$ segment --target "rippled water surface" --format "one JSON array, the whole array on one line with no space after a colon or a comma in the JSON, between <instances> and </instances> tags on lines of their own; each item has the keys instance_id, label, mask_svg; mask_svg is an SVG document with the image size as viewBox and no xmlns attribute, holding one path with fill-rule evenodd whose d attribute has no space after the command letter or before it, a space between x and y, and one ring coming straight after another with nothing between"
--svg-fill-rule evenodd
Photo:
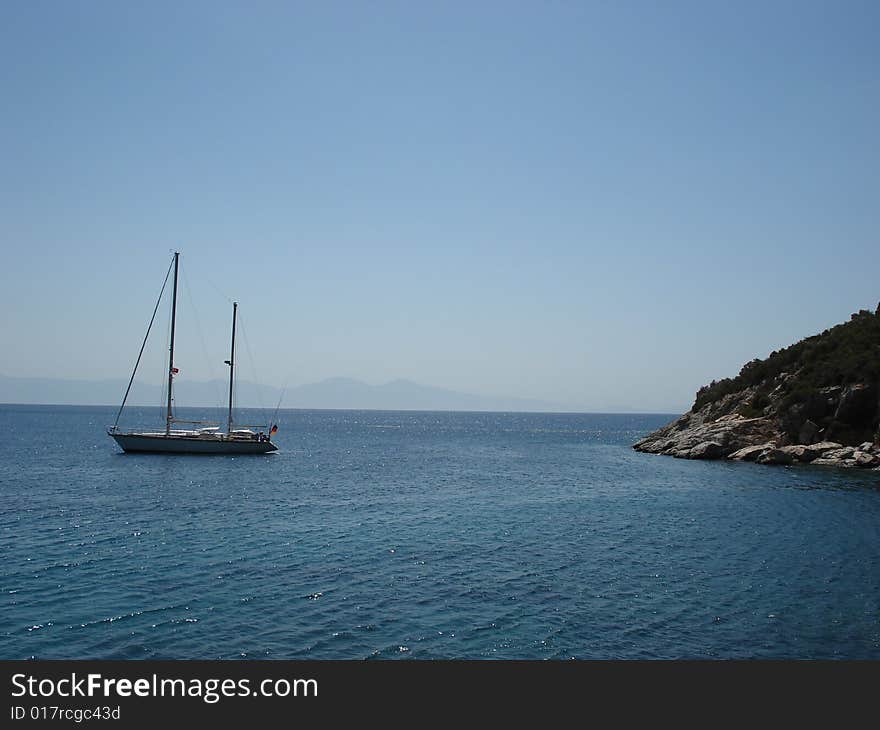
<instances>
[{"instance_id":1,"label":"rippled water surface","mask_svg":"<svg viewBox=\"0 0 880 730\"><path fill-rule=\"evenodd\" d=\"M278 454L256 457L124 455L104 432L114 409L0 405L0 658L534 658L825 657L880 658L880 473L685 461L640 454L628 448L635 439L669 419L663 416L294 411L282 413Z\"/></svg>"}]
</instances>

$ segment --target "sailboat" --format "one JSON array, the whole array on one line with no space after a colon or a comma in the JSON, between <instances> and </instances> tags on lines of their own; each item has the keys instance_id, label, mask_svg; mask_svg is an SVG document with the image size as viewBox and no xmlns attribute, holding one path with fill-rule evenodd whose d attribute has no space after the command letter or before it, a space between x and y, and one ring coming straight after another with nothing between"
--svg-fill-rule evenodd
<instances>
[{"instance_id":1,"label":"sailboat","mask_svg":"<svg viewBox=\"0 0 880 730\"><path fill-rule=\"evenodd\" d=\"M233 429L233 386L234 382L236 321L238 304L233 302L231 349L230 359L224 362L229 366L229 390L227 428L225 433L217 426L176 419L173 413L173 392L174 378L178 371L174 363L175 332L179 262L179 252L175 252L172 263L167 273L134 368L114 425L108 429L108 433L125 452L139 452L185 454L263 454L276 451L277 447L270 439L277 430L276 424L264 432L246 428ZM165 431L146 432L138 431L120 431L118 427L119 419L130 391L151 329L172 269L173 280ZM180 423L204 426L196 429L181 429L172 427Z\"/></svg>"}]
</instances>

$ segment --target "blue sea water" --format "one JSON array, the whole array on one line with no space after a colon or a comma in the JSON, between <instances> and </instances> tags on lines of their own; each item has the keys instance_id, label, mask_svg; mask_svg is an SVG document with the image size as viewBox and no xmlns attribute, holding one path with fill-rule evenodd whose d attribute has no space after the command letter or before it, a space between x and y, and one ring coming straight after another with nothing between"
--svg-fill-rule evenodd
<instances>
[{"instance_id":1,"label":"blue sea water","mask_svg":"<svg viewBox=\"0 0 880 730\"><path fill-rule=\"evenodd\" d=\"M103 430L114 414L111 408L0 405L0 658L550 658L880 658L880 473L678 460L632 452L632 442L667 421L665 416L323 411L282 411L277 454L254 457L124 455Z\"/></svg>"}]
</instances>

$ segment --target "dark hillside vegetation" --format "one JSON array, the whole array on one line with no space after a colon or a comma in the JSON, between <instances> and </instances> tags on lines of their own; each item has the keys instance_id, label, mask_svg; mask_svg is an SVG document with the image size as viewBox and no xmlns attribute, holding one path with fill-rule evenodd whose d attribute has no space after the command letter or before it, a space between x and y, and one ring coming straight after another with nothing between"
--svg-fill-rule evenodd
<instances>
[{"instance_id":1,"label":"dark hillside vegetation","mask_svg":"<svg viewBox=\"0 0 880 730\"><path fill-rule=\"evenodd\" d=\"M864 309L852 315L850 322L835 326L817 335L806 338L795 344L772 353L765 360L755 359L745 364L737 377L713 382L699 389L692 411L697 411L729 394L739 392L750 387L764 385L768 387L779 375L790 374L784 386L783 397L791 404L822 388L862 383L878 383L880 379L880 304L875 313ZM770 392L762 393L759 388L758 401L760 407L761 395L768 397Z\"/></svg>"},{"instance_id":2,"label":"dark hillside vegetation","mask_svg":"<svg viewBox=\"0 0 880 730\"><path fill-rule=\"evenodd\" d=\"M736 377L713 382L699 389L692 410L633 445L639 451L672 455L681 458L751 460L759 463L788 464L798 461L823 465L880 469L880 305L874 313L864 309L852 315L849 321L770 354L766 359L747 362Z\"/></svg>"}]
</instances>

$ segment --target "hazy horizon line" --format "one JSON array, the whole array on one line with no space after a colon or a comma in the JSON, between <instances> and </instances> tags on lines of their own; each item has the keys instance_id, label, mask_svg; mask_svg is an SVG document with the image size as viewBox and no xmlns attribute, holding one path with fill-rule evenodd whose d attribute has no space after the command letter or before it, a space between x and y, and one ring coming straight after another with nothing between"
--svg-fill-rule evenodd
<instances>
[{"instance_id":1,"label":"hazy horizon line","mask_svg":"<svg viewBox=\"0 0 880 730\"><path fill-rule=\"evenodd\" d=\"M646 415L679 416L683 414L676 411L644 411L640 410L624 411L595 411L589 410L547 411L487 410L453 409L389 408L299 407L283 407L277 409L279 413L293 411L307 412L312 411L362 412L413 413L466 413L544 415L616 415L633 416ZM11 406L27 406L41 408L81 408L110 409L117 408L118 404L91 404L16 402L0 402L0 407ZM235 406L235 410L250 411L269 410L258 406ZM161 408L157 405L149 405L138 404L125 407L142 409L147 408ZM201 406L175 406L175 408L186 410L200 410Z\"/></svg>"},{"instance_id":2,"label":"hazy horizon line","mask_svg":"<svg viewBox=\"0 0 880 730\"><path fill-rule=\"evenodd\" d=\"M650 413L667 414L684 412L684 407L645 408L621 403L586 404L582 403L567 404L554 399L476 393L420 383L406 378L397 378L375 384L349 376L331 376L320 380L284 387L262 384L245 379L238 379L236 397L243 408L272 409L272 404L302 400L301 405L285 408L340 410L396 410L470 412L609 413ZM0 373L0 384L5 384L0 393L0 402L24 405L117 405L121 401L126 381L121 378L94 379L10 376ZM187 380L185 385L192 389L178 407L207 408L223 408L225 401L216 387L226 381L215 378L207 380ZM136 380L128 401L131 406L151 407L157 404L151 393L163 384Z\"/></svg>"}]
</instances>

